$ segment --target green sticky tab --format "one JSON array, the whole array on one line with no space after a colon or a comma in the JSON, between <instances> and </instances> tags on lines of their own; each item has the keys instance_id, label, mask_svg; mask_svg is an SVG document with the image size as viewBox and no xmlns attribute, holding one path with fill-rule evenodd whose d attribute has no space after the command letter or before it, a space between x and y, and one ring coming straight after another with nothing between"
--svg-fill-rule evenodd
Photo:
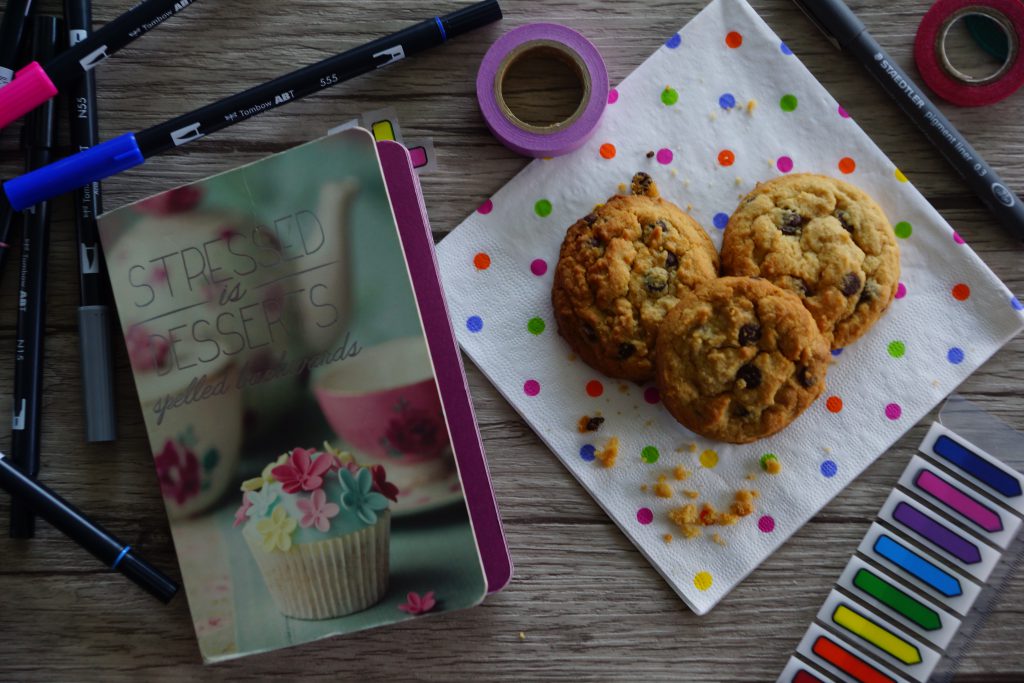
<instances>
[{"instance_id":1,"label":"green sticky tab","mask_svg":"<svg viewBox=\"0 0 1024 683\"><path fill-rule=\"evenodd\" d=\"M905 617L927 631L939 630L942 626L939 614L903 591L869 571L861 568L854 577L853 584L859 589Z\"/></svg>"}]
</instances>

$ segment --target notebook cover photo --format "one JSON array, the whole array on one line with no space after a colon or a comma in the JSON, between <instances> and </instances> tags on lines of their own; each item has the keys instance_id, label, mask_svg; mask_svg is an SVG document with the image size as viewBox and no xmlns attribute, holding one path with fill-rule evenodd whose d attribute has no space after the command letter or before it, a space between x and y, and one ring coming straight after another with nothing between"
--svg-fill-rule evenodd
<instances>
[{"instance_id":1,"label":"notebook cover photo","mask_svg":"<svg viewBox=\"0 0 1024 683\"><path fill-rule=\"evenodd\" d=\"M350 129L115 210L100 218L100 232L124 336L202 657L212 662L477 605L492 586L504 585L511 571L465 381L434 266L429 228L414 178L386 180L373 138L365 129ZM418 208L399 222L390 204L389 186ZM403 164L391 149L388 172L403 176ZM479 546L474 527L486 531Z\"/></svg>"}]
</instances>

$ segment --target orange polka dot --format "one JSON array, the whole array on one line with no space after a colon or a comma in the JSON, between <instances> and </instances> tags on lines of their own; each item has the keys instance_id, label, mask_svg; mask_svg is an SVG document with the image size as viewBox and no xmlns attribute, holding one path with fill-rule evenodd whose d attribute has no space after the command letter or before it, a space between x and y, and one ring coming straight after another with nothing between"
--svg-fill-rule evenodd
<instances>
[{"instance_id":1,"label":"orange polka dot","mask_svg":"<svg viewBox=\"0 0 1024 683\"><path fill-rule=\"evenodd\" d=\"M844 157L839 161L838 166L839 169L842 173L847 174L853 173L856 169L856 164L855 160L849 157Z\"/></svg>"},{"instance_id":2,"label":"orange polka dot","mask_svg":"<svg viewBox=\"0 0 1024 683\"><path fill-rule=\"evenodd\" d=\"M826 402L826 407L830 412L835 413L839 413L843 408L843 402L841 398L837 396L830 396Z\"/></svg>"},{"instance_id":3,"label":"orange polka dot","mask_svg":"<svg viewBox=\"0 0 1024 683\"><path fill-rule=\"evenodd\" d=\"M951 289L952 296L959 301L966 301L970 296L970 290L969 286L963 283L958 283Z\"/></svg>"},{"instance_id":4,"label":"orange polka dot","mask_svg":"<svg viewBox=\"0 0 1024 683\"><path fill-rule=\"evenodd\" d=\"M725 40L727 46L734 49L738 48L742 45L743 41L743 37L739 32L732 31L727 34Z\"/></svg>"},{"instance_id":5,"label":"orange polka dot","mask_svg":"<svg viewBox=\"0 0 1024 683\"><path fill-rule=\"evenodd\" d=\"M586 385L586 392L589 396L594 397L598 397L602 395L604 390L602 383L598 380L590 380Z\"/></svg>"},{"instance_id":6,"label":"orange polka dot","mask_svg":"<svg viewBox=\"0 0 1024 683\"><path fill-rule=\"evenodd\" d=\"M735 161L735 154L730 150L726 149L721 151L718 156L718 161L720 165L725 166L731 166Z\"/></svg>"},{"instance_id":7,"label":"orange polka dot","mask_svg":"<svg viewBox=\"0 0 1024 683\"><path fill-rule=\"evenodd\" d=\"M617 152L616 147L610 143L606 143L601 145L599 152L602 158L607 159L611 159L615 157Z\"/></svg>"},{"instance_id":8,"label":"orange polka dot","mask_svg":"<svg viewBox=\"0 0 1024 683\"><path fill-rule=\"evenodd\" d=\"M485 270L489 268L491 264L491 260L488 254L481 252L474 255L473 262L474 266L479 270Z\"/></svg>"}]
</instances>

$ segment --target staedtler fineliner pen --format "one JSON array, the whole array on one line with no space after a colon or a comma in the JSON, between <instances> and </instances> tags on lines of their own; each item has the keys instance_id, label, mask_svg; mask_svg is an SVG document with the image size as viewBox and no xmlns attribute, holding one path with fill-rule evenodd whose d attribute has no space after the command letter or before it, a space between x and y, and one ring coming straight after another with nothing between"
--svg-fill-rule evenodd
<instances>
[{"instance_id":1,"label":"staedtler fineliner pen","mask_svg":"<svg viewBox=\"0 0 1024 683\"><path fill-rule=\"evenodd\" d=\"M401 31L347 51L135 134L126 133L87 150L60 160L46 167L7 181L3 185L4 193L16 209L59 195L141 164L148 158L201 138L221 129L378 68L383 67L501 18L501 10L496 0L484 0L444 16L431 18Z\"/></svg>"},{"instance_id":2,"label":"staedtler fineliner pen","mask_svg":"<svg viewBox=\"0 0 1024 683\"><path fill-rule=\"evenodd\" d=\"M1024 239L1024 205L965 138L873 38L859 19L842 0L794 0L807 16L838 47L851 53L869 72L961 176L1004 226L1011 230L1019 239Z\"/></svg>"},{"instance_id":3,"label":"staedtler fineliner pen","mask_svg":"<svg viewBox=\"0 0 1024 683\"><path fill-rule=\"evenodd\" d=\"M19 280L19 298L16 325L11 462L32 479L37 478L40 462L40 417L43 365L43 338L45 323L45 297L50 219L50 204L44 201L28 208L23 215ZM49 163L55 135L55 102L51 101L31 113L22 132L22 139L27 169L37 168ZM32 57L36 59L49 57L56 53L60 29L57 17L40 15L31 22ZM34 536L35 518L31 508L18 498L13 498L10 517L10 537L15 538L30 538Z\"/></svg>"},{"instance_id":4,"label":"staedtler fineliner pen","mask_svg":"<svg viewBox=\"0 0 1024 683\"><path fill-rule=\"evenodd\" d=\"M13 79L20 49L24 27L32 5L32 0L8 0L0 27L0 88L4 87Z\"/></svg>"},{"instance_id":5,"label":"staedtler fineliner pen","mask_svg":"<svg viewBox=\"0 0 1024 683\"><path fill-rule=\"evenodd\" d=\"M133 553L131 547L115 537L49 488L29 478L8 462L3 453L0 453L0 488L17 498L26 502L37 514L113 570L118 571L164 603L168 603L178 591L178 584Z\"/></svg>"},{"instance_id":6,"label":"staedtler fineliner pen","mask_svg":"<svg viewBox=\"0 0 1024 683\"><path fill-rule=\"evenodd\" d=\"M77 81L83 72L88 72L127 44L144 35L170 17L191 5L198 0L145 0L103 26L88 38L42 64L37 60L18 70L10 84L0 89L0 129L53 97L58 93Z\"/></svg>"},{"instance_id":7,"label":"staedtler fineliner pen","mask_svg":"<svg viewBox=\"0 0 1024 683\"><path fill-rule=\"evenodd\" d=\"M74 192L74 213L78 244L80 299L78 315L80 362L86 439L90 443L116 440L116 419L110 334L110 318L105 296L105 272L96 220L102 209L100 183L93 182ZM82 151L98 144L95 73L87 70L68 91L70 122L70 140L73 148ZM69 43L71 47L83 41L91 32L91 0L64 0L64 14Z\"/></svg>"}]
</instances>

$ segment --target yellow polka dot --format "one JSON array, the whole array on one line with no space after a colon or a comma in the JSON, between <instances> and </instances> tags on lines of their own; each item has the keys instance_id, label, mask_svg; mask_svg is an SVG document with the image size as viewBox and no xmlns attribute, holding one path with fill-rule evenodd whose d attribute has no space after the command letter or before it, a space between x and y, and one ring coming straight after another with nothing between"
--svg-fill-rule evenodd
<instances>
[{"instance_id":1,"label":"yellow polka dot","mask_svg":"<svg viewBox=\"0 0 1024 683\"><path fill-rule=\"evenodd\" d=\"M904 183L908 181L907 177L904 174L901 170L897 168L894 173L895 177L899 182Z\"/></svg>"},{"instance_id":2,"label":"yellow polka dot","mask_svg":"<svg viewBox=\"0 0 1024 683\"><path fill-rule=\"evenodd\" d=\"M706 468L714 468L718 462L718 455L716 451L711 449L707 449L702 452L699 459L702 466Z\"/></svg>"},{"instance_id":3,"label":"yellow polka dot","mask_svg":"<svg viewBox=\"0 0 1024 683\"><path fill-rule=\"evenodd\" d=\"M701 571L696 574L694 578L694 584L697 589L701 591L706 591L712 586L713 580L711 573L706 571Z\"/></svg>"}]
</instances>

